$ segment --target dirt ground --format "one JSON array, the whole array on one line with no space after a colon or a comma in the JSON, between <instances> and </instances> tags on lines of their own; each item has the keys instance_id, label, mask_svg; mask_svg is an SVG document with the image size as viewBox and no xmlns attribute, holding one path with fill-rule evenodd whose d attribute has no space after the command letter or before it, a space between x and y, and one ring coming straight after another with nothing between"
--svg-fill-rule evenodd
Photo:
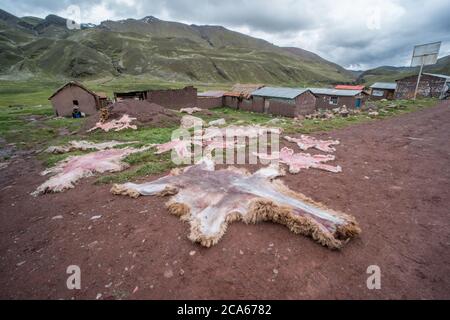
<instances>
[{"instance_id":1,"label":"dirt ground","mask_svg":"<svg viewBox=\"0 0 450 320\"><path fill-rule=\"evenodd\" d=\"M289 187L329 206L355 216L363 230L361 236L347 244L341 251L331 251L303 236L295 235L282 226L270 223L247 226L241 223L232 224L218 245L207 249L187 240L188 226L166 212L162 199L154 197L128 198L109 194L110 185L93 185L94 178L83 180L75 189L59 194L46 195L36 198L29 195L46 178L39 176L42 166L33 158L20 158L0 172L0 299L38 298L65 299L185 299L399 299L412 298L425 299L450 298L450 142L450 105L448 101L435 107L382 121L376 121L321 134L315 137L339 139L342 144L336 148L337 163L343 167L343 173L335 174L312 169L282 178ZM81 269L81 290L68 290L66 286L66 267L77 264ZM369 290L366 285L367 269L371 264L381 267L381 290Z\"/></svg>"}]
</instances>

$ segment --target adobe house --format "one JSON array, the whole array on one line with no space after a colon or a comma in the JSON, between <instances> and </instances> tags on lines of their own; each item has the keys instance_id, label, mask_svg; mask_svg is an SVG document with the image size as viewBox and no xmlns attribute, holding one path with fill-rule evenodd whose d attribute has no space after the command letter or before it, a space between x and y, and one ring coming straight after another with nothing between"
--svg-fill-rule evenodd
<instances>
[{"instance_id":1,"label":"adobe house","mask_svg":"<svg viewBox=\"0 0 450 320\"><path fill-rule=\"evenodd\" d=\"M222 107L224 105L223 102L223 96L225 92L226 91L205 91L207 92L202 92L197 94L197 107L202 109L206 109L218 107Z\"/></svg>"},{"instance_id":2,"label":"adobe house","mask_svg":"<svg viewBox=\"0 0 450 320\"><path fill-rule=\"evenodd\" d=\"M316 97L316 109L332 109L345 106L349 108L359 108L363 107L367 99L368 94L361 90L341 90L325 88L308 88Z\"/></svg>"},{"instance_id":3,"label":"adobe house","mask_svg":"<svg viewBox=\"0 0 450 320\"><path fill-rule=\"evenodd\" d=\"M153 103L169 108L173 109L188 108L196 107L197 103L197 89L192 86L189 86L182 89L174 89L152 90L135 91L125 92L114 92L115 101L120 101L128 99L139 100L146 100Z\"/></svg>"},{"instance_id":4,"label":"adobe house","mask_svg":"<svg viewBox=\"0 0 450 320\"><path fill-rule=\"evenodd\" d=\"M395 91L397 87L396 83L377 82L370 86L370 98L373 100L379 100L384 99L393 100L395 96Z\"/></svg>"},{"instance_id":5,"label":"adobe house","mask_svg":"<svg viewBox=\"0 0 450 320\"><path fill-rule=\"evenodd\" d=\"M420 79L418 90L417 97L438 98L443 98L447 92L450 85L450 76L438 74L423 73ZM410 99L414 98L414 94L416 87L418 75L413 75L397 80L396 79L397 87L395 94L395 99Z\"/></svg>"},{"instance_id":6,"label":"adobe house","mask_svg":"<svg viewBox=\"0 0 450 320\"><path fill-rule=\"evenodd\" d=\"M265 86L262 84L237 84L232 87L231 91L224 93L223 102L224 106L236 109L248 110L252 108L253 103L251 97L252 99L252 92L261 88Z\"/></svg>"},{"instance_id":7,"label":"adobe house","mask_svg":"<svg viewBox=\"0 0 450 320\"><path fill-rule=\"evenodd\" d=\"M74 108L76 107L88 116L94 114L102 107L107 105L108 101L106 94L102 93L96 93L88 89L78 82L74 81L70 81L55 91L49 98L57 116L71 116Z\"/></svg>"},{"instance_id":8,"label":"adobe house","mask_svg":"<svg viewBox=\"0 0 450 320\"><path fill-rule=\"evenodd\" d=\"M296 117L300 115L306 115L315 112L316 98L312 92L308 89L287 88L271 87L265 87L252 92L253 102L252 111L257 112L262 112L274 115L289 117Z\"/></svg>"}]
</instances>

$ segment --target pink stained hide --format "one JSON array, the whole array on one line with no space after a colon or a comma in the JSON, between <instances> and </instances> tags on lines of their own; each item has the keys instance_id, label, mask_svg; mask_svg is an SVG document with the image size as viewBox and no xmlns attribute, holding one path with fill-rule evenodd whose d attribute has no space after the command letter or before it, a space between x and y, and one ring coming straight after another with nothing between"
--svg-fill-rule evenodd
<instances>
[{"instance_id":1,"label":"pink stained hide","mask_svg":"<svg viewBox=\"0 0 450 320\"><path fill-rule=\"evenodd\" d=\"M119 131L127 129L137 130L137 126L130 123L135 120L137 118L133 118L126 114L124 114L120 119L114 120L109 121L104 123L99 122L92 128L87 131L88 132L95 131L93 130L100 129L106 132L109 132L110 130Z\"/></svg>"},{"instance_id":2,"label":"pink stained hide","mask_svg":"<svg viewBox=\"0 0 450 320\"><path fill-rule=\"evenodd\" d=\"M175 139L177 140L173 140L166 143L153 145L153 146L157 148L157 150L154 154L160 154L168 152L172 150L174 150L179 158L185 158L190 157L192 156L191 147L192 142L189 138L189 140L181 140Z\"/></svg>"},{"instance_id":3,"label":"pink stained hide","mask_svg":"<svg viewBox=\"0 0 450 320\"><path fill-rule=\"evenodd\" d=\"M307 136L302 134L300 138L292 138L288 136L285 136L284 139L290 142L293 142L297 144L301 150L305 151L311 148L314 148L324 152L333 152L337 150L331 145L339 145L340 143L339 141L335 140L319 140L313 137Z\"/></svg>"},{"instance_id":4,"label":"pink stained hide","mask_svg":"<svg viewBox=\"0 0 450 320\"><path fill-rule=\"evenodd\" d=\"M113 172L117 172L126 169L129 165L121 161L130 154L141 152L149 149L149 147L144 147L139 149L132 148L114 149L104 150L78 156L72 156L57 163L55 167L48 169L41 173L42 175L55 174L40 186L31 194L35 196L41 194L55 192L61 192L67 189L74 188L76 182L82 178L92 176L96 173Z\"/></svg>"},{"instance_id":5,"label":"pink stained hide","mask_svg":"<svg viewBox=\"0 0 450 320\"><path fill-rule=\"evenodd\" d=\"M305 153L295 153L291 148L283 147L280 152L275 152L270 155L258 153L254 153L254 155L262 159L267 160L276 160L289 166L289 172L294 174L300 172L301 169L305 169L314 168L336 173L342 172L342 168L339 166L334 166L323 164L323 162L334 161L336 156L330 155L313 155Z\"/></svg>"},{"instance_id":6,"label":"pink stained hide","mask_svg":"<svg viewBox=\"0 0 450 320\"><path fill-rule=\"evenodd\" d=\"M92 149L98 150L102 150L111 149L117 146L122 145L136 143L139 141L121 142L113 140L105 142L97 143L92 142L83 140L79 141L73 140L64 145L60 146L51 146L45 150L47 153L60 154L67 153L73 151L79 150L84 151Z\"/></svg>"}]
</instances>

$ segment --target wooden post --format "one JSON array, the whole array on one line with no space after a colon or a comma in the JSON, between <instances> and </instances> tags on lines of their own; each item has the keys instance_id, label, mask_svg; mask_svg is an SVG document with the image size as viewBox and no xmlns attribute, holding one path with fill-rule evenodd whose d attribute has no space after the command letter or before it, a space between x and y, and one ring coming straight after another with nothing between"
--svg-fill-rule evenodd
<instances>
[{"instance_id":1,"label":"wooden post","mask_svg":"<svg viewBox=\"0 0 450 320\"><path fill-rule=\"evenodd\" d=\"M414 94L414 100L416 100L418 90L421 77L423 69L424 63L424 56L422 56L422 61L420 69L418 76L418 78Z\"/></svg>"}]
</instances>

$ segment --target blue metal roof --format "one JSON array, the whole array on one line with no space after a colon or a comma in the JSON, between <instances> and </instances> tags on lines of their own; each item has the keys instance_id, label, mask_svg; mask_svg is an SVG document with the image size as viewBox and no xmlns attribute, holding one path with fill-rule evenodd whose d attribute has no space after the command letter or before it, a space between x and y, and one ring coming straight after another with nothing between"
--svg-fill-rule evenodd
<instances>
[{"instance_id":1,"label":"blue metal roof","mask_svg":"<svg viewBox=\"0 0 450 320\"><path fill-rule=\"evenodd\" d=\"M254 96L272 97L274 98L293 99L307 91L309 90L307 89L294 88L274 87L264 87L262 88L257 90L251 93Z\"/></svg>"},{"instance_id":2,"label":"blue metal roof","mask_svg":"<svg viewBox=\"0 0 450 320\"><path fill-rule=\"evenodd\" d=\"M342 90L326 88L309 88L310 91L314 94L324 95L337 96L355 96L363 92L361 91L363 90Z\"/></svg>"},{"instance_id":3,"label":"blue metal roof","mask_svg":"<svg viewBox=\"0 0 450 320\"><path fill-rule=\"evenodd\" d=\"M395 83L377 82L373 84L370 88L377 89L382 89L395 90L397 86L397 84Z\"/></svg>"}]
</instances>

